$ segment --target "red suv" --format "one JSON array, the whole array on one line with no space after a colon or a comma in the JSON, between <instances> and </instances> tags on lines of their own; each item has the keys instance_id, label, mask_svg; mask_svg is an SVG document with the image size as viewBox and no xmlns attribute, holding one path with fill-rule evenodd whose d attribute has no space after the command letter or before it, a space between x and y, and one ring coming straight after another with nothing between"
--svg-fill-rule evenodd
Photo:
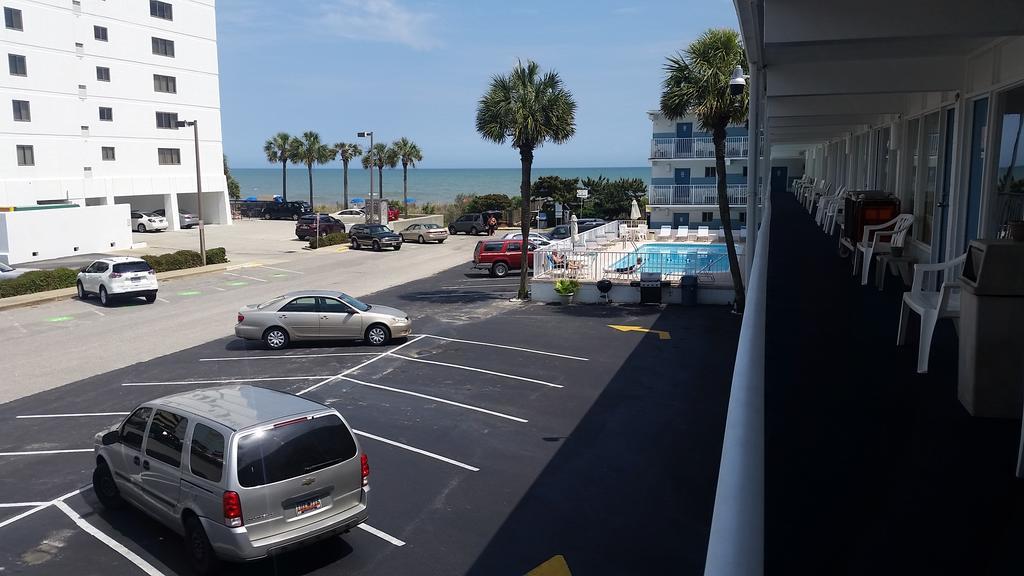
<instances>
[{"instance_id":1,"label":"red suv","mask_svg":"<svg viewBox=\"0 0 1024 576\"><path fill-rule=\"evenodd\" d=\"M479 241L474 251L473 268L488 270L492 277L505 277L510 270L520 270L522 247L522 240L508 240L499 240ZM528 267L532 269L533 265L533 251L537 248L534 244L528 243L527 251L528 257Z\"/></svg>"}]
</instances>

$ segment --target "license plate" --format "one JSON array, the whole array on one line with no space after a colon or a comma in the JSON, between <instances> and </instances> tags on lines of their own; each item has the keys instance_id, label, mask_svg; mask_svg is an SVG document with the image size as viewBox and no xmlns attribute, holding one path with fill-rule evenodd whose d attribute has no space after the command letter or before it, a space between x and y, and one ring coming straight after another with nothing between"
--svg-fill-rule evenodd
<instances>
[{"instance_id":1,"label":"license plate","mask_svg":"<svg viewBox=\"0 0 1024 576\"><path fill-rule=\"evenodd\" d=\"M143 277L132 277L131 280L134 284L135 283L141 282L142 278Z\"/></svg>"},{"instance_id":2,"label":"license plate","mask_svg":"<svg viewBox=\"0 0 1024 576\"><path fill-rule=\"evenodd\" d=\"M317 510L322 507L322 499L317 499L302 503L296 506L296 515L301 515L308 512Z\"/></svg>"}]
</instances>

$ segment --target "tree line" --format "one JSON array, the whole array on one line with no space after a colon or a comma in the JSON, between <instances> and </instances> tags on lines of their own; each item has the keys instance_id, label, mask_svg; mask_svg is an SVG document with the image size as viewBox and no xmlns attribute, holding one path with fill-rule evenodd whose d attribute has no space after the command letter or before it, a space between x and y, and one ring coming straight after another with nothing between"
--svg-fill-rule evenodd
<instances>
[{"instance_id":1,"label":"tree line","mask_svg":"<svg viewBox=\"0 0 1024 576\"><path fill-rule=\"evenodd\" d=\"M313 166L326 164L337 159L343 163L343 206L349 207L349 190L348 171L351 160L362 157L361 162L364 169L376 169L378 173L378 197L383 199L383 168L394 168L401 164L403 171L403 213L408 214L408 168L413 167L423 159L422 152L417 144L405 137L399 139L390 144L377 143L364 152L363 148L357 143L338 142L332 145L325 144L318 133L314 131L305 131L301 137L293 136L285 132L279 132L267 140L264 145L264 152L269 163L282 165L282 199L287 202L287 185L286 174L288 163L306 165L309 179L309 203L313 206Z\"/></svg>"}]
</instances>

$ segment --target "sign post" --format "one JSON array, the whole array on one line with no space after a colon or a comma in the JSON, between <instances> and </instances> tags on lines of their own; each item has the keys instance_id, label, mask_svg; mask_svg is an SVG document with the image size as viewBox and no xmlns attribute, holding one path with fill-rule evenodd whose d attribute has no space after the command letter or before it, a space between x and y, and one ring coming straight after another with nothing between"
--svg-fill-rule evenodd
<instances>
[{"instance_id":1,"label":"sign post","mask_svg":"<svg viewBox=\"0 0 1024 576\"><path fill-rule=\"evenodd\" d=\"M580 217L583 217L584 213L585 200L589 197L589 189L578 189L576 192L576 196L581 199Z\"/></svg>"}]
</instances>

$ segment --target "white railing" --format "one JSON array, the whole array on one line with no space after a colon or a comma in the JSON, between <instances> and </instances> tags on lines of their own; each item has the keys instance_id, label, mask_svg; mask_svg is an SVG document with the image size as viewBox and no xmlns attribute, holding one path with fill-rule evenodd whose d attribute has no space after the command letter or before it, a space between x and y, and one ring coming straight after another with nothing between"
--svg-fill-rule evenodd
<instances>
[{"instance_id":1,"label":"white railing","mask_svg":"<svg viewBox=\"0 0 1024 576\"><path fill-rule=\"evenodd\" d=\"M727 414L714 508L704 574L708 576L760 575L764 573L764 405L766 293L771 205L770 201L765 204L746 294L746 304L739 337Z\"/></svg>"},{"instance_id":2,"label":"white railing","mask_svg":"<svg viewBox=\"0 0 1024 576\"><path fill-rule=\"evenodd\" d=\"M534 278L545 278L550 279L569 278L580 281L593 282L604 279L616 281L632 281L640 279L640 273L660 273L663 280L678 281L683 275L697 276L702 283L715 283L715 274L729 272L728 254L708 248L699 248L691 255L636 252L630 242L617 242L607 250L594 247L581 250L563 252L546 247L541 251L535 252ZM556 261L555 251L562 262Z\"/></svg>"},{"instance_id":3,"label":"white railing","mask_svg":"<svg viewBox=\"0 0 1024 576\"><path fill-rule=\"evenodd\" d=\"M713 137L694 137L692 138L653 138L651 144L651 159L677 159L700 158L716 158ZM725 143L725 158L744 158L748 157L749 143L748 137L727 137Z\"/></svg>"},{"instance_id":4,"label":"white railing","mask_svg":"<svg viewBox=\"0 0 1024 576\"><path fill-rule=\"evenodd\" d=\"M552 242L544 249L553 249L561 251L572 250L574 246L585 247L586 243L596 241L600 238L604 238L611 234L617 235L620 221L616 220L605 224L568 238ZM535 257L535 265L537 261Z\"/></svg>"},{"instance_id":5,"label":"white railing","mask_svg":"<svg viewBox=\"0 0 1024 576\"><path fill-rule=\"evenodd\" d=\"M717 185L709 185L651 185L649 192L649 205L681 205L718 206ZM735 206L745 206L747 201L748 185L727 185L727 192L729 199L729 204Z\"/></svg>"}]
</instances>

